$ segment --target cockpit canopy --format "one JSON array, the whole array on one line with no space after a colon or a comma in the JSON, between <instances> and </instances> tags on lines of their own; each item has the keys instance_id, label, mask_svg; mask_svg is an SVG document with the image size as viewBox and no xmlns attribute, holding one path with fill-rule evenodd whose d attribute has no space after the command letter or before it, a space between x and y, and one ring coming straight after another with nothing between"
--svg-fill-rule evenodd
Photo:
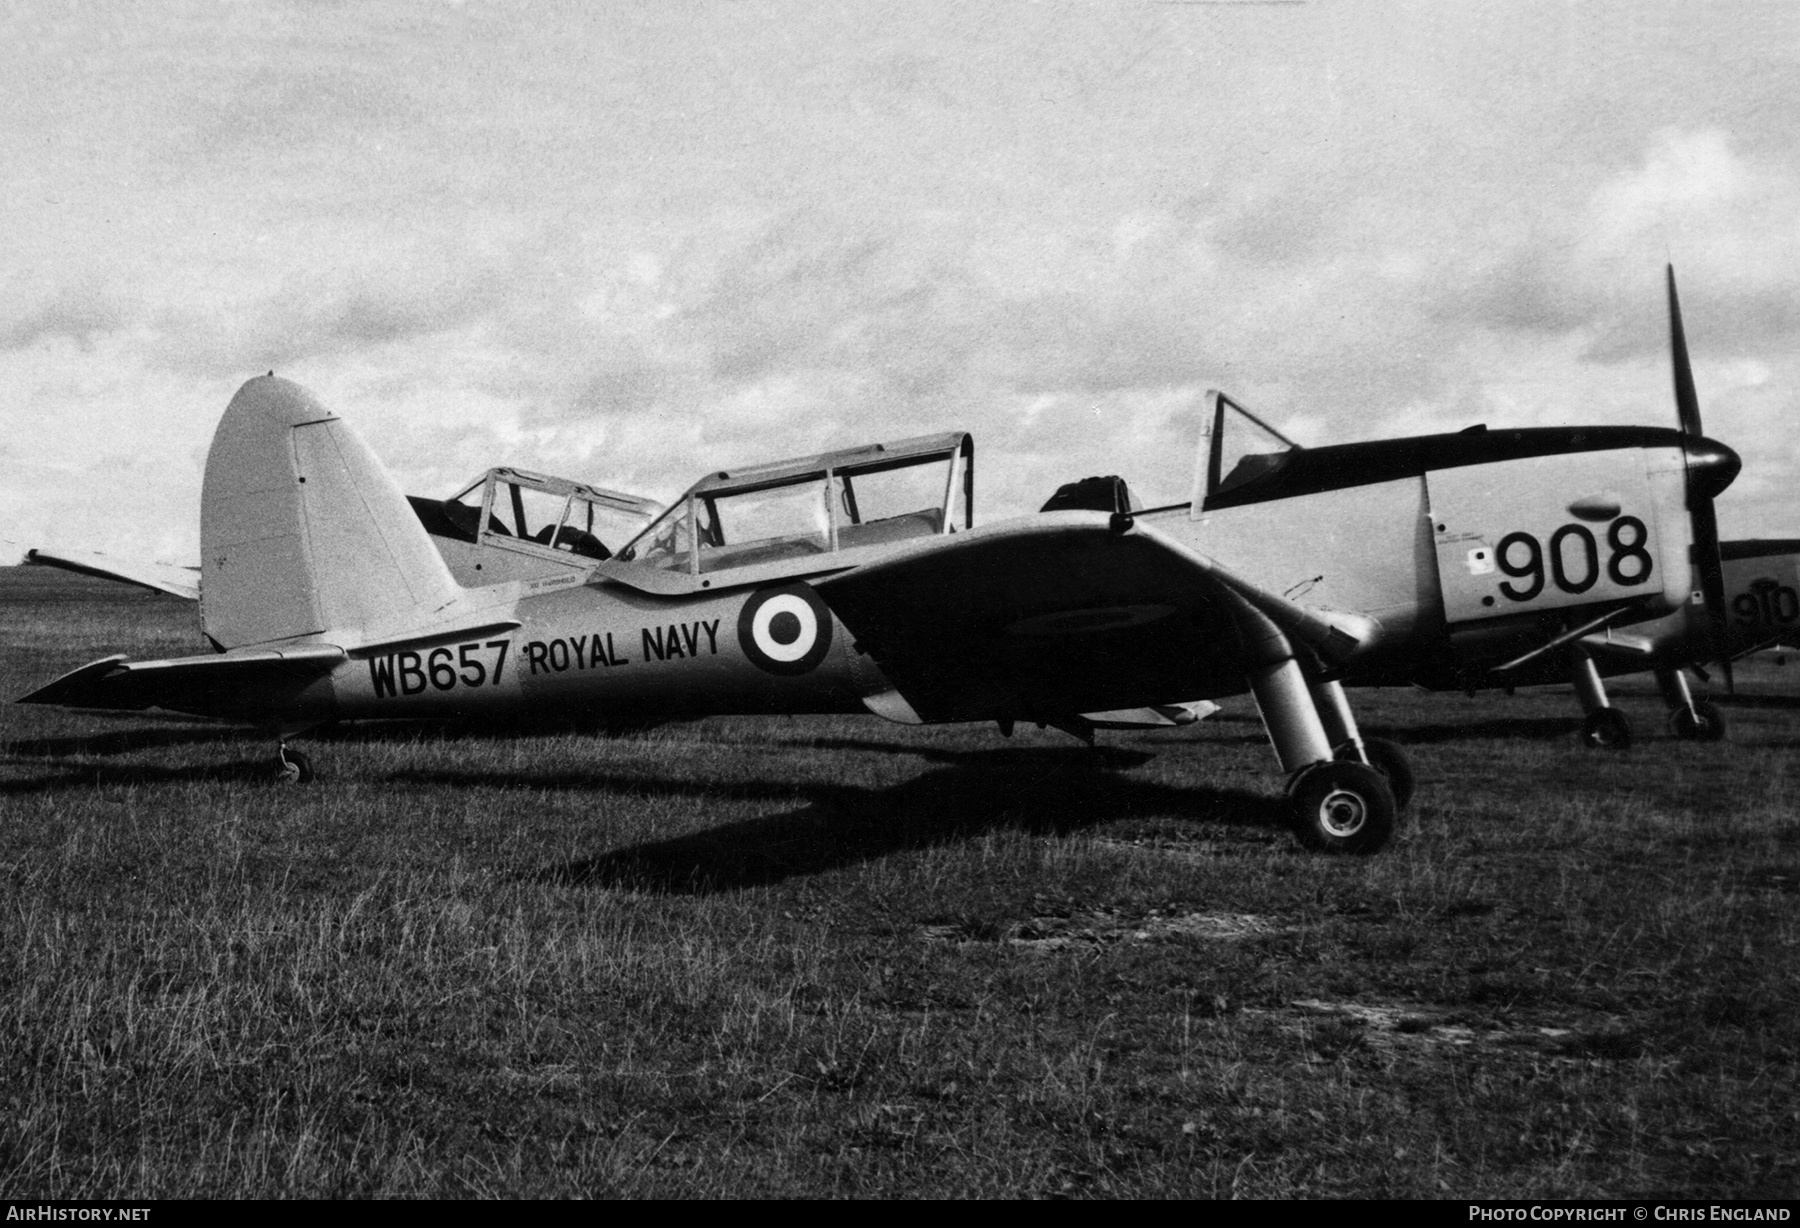
<instances>
[{"instance_id":1,"label":"cockpit canopy","mask_svg":"<svg viewBox=\"0 0 1800 1228\"><path fill-rule=\"evenodd\" d=\"M806 558L956 531L972 526L973 442L969 434L954 432L844 450L712 474L696 484L646 530L617 554L617 559L695 575Z\"/></svg>"},{"instance_id":2,"label":"cockpit canopy","mask_svg":"<svg viewBox=\"0 0 1800 1228\"><path fill-rule=\"evenodd\" d=\"M503 467L490 470L442 504L448 520L466 539L541 547L604 561L620 543L631 540L662 507L650 500L518 469Z\"/></svg>"}]
</instances>

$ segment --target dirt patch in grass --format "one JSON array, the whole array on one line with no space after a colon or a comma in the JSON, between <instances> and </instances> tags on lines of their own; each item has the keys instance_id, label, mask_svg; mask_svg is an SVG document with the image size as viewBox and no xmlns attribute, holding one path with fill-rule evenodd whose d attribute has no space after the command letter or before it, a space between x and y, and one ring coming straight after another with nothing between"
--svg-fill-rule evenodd
<instances>
[{"instance_id":1,"label":"dirt patch in grass","mask_svg":"<svg viewBox=\"0 0 1800 1228\"><path fill-rule=\"evenodd\" d=\"M1235 941L1281 933L1285 928L1268 919L1247 914L1223 914L1194 912L1144 915L1132 919L1105 910L1085 913L1035 916L995 932L992 927L958 922L930 924L921 928L920 937L927 942L997 942L1026 952L1093 950L1120 943L1150 943L1189 939L1212 941Z\"/></svg>"}]
</instances>

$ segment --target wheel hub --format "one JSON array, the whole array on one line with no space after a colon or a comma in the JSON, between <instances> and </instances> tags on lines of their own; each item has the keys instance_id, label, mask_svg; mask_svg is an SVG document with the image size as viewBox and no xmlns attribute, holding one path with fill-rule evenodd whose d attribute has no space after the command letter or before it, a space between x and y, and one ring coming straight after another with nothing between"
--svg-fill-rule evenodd
<instances>
[{"instance_id":1,"label":"wheel hub","mask_svg":"<svg viewBox=\"0 0 1800 1228\"><path fill-rule=\"evenodd\" d=\"M1339 789L1330 793L1320 804L1320 825L1333 836L1339 838L1351 837L1361 830L1367 820L1367 810L1365 800L1358 794L1347 790Z\"/></svg>"}]
</instances>

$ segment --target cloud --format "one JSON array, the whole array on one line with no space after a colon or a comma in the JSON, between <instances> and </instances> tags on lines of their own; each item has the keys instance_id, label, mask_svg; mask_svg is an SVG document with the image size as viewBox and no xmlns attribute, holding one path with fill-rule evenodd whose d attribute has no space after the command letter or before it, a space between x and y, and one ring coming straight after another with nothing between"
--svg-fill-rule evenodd
<instances>
[{"instance_id":1,"label":"cloud","mask_svg":"<svg viewBox=\"0 0 1800 1228\"><path fill-rule=\"evenodd\" d=\"M245 273L228 260L180 288L166 287L152 323L162 358L175 368L223 376L294 366L327 357L365 352L480 324L521 291L513 263L451 236L372 236L351 225L312 233L309 241L270 254L254 272Z\"/></svg>"},{"instance_id":2,"label":"cloud","mask_svg":"<svg viewBox=\"0 0 1800 1228\"><path fill-rule=\"evenodd\" d=\"M384 133L419 123L425 114L410 98L400 78L383 71L379 62L344 63L342 56L328 53L325 64L290 60L262 61L245 70L223 73L210 89L192 94L188 100L190 123L181 131L188 155L218 161L278 158L304 147L325 143L341 148L346 142L379 140Z\"/></svg>"},{"instance_id":3,"label":"cloud","mask_svg":"<svg viewBox=\"0 0 1800 1228\"><path fill-rule=\"evenodd\" d=\"M46 341L63 340L74 342L83 349L90 349L98 336L124 329L135 322L139 308L126 297L89 279L29 287L19 284L20 278L0 293L0 351L23 349Z\"/></svg>"},{"instance_id":4,"label":"cloud","mask_svg":"<svg viewBox=\"0 0 1800 1228\"><path fill-rule=\"evenodd\" d=\"M1705 347L1744 355L1788 345L1800 318L1793 287L1800 281L1800 232L1792 223L1800 213L1800 178L1790 162L1744 153L1722 130L1666 128L1649 135L1636 163L1596 181L1583 206L1566 217L1542 215L1466 262L1468 275L1437 287L1442 312L1467 311L1470 324L1503 332L1586 336L1581 360L1610 365L1667 354L1668 327L1661 266L1673 262L1680 281L1685 317L1704 322ZM1690 340L1700 346L1702 337L1690 327Z\"/></svg>"}]
</instances>

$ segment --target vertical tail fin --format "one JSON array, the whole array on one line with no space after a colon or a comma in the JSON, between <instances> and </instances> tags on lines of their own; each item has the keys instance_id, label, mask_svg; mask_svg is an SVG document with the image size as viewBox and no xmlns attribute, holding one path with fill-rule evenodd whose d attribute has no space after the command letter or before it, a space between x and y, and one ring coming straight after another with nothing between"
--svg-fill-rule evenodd
<instances>
[{"instance_id":1,"label":"vertical tail fin","mask_svg":"<svg viewBox=\"0 0 1800 1228\"><path fill-rule=\"evenodd\" d=\"M354 430L298 385L271 375L250 380L235 395L216 430L205 468L201 522L203 626L217 646L232 648L317 634L348 633L363 637L420 622L456 599L461 591L397 485Z\"/></svg>"}]
</instances>

